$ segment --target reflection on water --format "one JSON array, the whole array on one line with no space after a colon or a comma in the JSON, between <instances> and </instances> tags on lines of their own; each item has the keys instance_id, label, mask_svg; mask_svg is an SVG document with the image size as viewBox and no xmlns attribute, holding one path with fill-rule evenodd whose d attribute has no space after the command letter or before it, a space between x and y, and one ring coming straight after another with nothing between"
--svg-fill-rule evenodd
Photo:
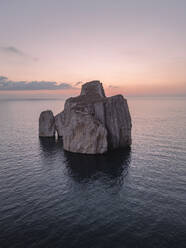
<instances>
[{"instance_id":1,"label":"reflection on water","mask_svg":"<svg viewBox=\"0 0 186 248\"><path fill-rule=\"evenodd\" d=\"M59 152L63 153L63 143L62 139L60 139L56 140L55 137L48 138L46 137L41 137L39 138L40 148L42 152L42 154L45 158L50 157L51 159L55 157L57 155L55 154Z\"/></svg>"},{"instance_id":2,"label":"reflection on water","mask_svg":"<svg viewBox=\"0 0 186 248\"><path fill-rule=\"evenodd\" d=\"M101 155L94 155L80 154L68 152L63 150L63 146L62 139L48 138L40 138L40 146L42 150L44 158L50 158L54 157L55 158L57 154L64 156L65 160L66 167L68 172L68 175L78 182L85 182L88 180L96 180L101 178L108 180L112 180L118 183L123 181L123 178L127 175L129 164L130 166L131 153L130 149L118 149L108 153Z\"/></svg>"},{"instance_id":3,"label":"reflection on water","mask_svg":"<svg viewBox=\"0 0 186 248\"><path fill-rule=\"evenodd\" d=\"M55 155L56 151L60 150L62 149L62 145L63 145L62 139L60 139L56 140L55 137L49 137L51 138L45 137L40 137L39 139L40 143L40 147L43 152L44 156L48 157L49 156Z\"/></svg>"},{"instance_id":4,"label":"reflection on water","mask_svg":"<svg viewBox=\"0 0 186 248\"><path fill-rule=\"evenodd\" d=\"M67 166L70 177L71 175L75 180L79 181L82 181L90 179L93 180L97 179L101 177L112 180L122 180L125 175L126 177L130 161L130 150L117 150L110 152L103 155L91 155L77 154L68 152L64 152L67 159Z\"/></svg>"}]
</instances>

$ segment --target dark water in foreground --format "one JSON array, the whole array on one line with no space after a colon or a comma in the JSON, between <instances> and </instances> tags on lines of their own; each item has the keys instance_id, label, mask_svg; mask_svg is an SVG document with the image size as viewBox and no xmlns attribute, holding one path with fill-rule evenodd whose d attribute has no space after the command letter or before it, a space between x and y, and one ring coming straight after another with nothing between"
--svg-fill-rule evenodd
<instances>
[{"instance_id":1,"label":"dark water in foreground","mask_svg":"<svg viewBox=\"0 0 186 248\"><path fill-rule=\"evenodd\" d=\"M136 247L145 248L158 247L163 248L186 247L186 99L182 98L129 98L128 100L133 121L133 143L131 150L125 151L120 150L106 155L98 156L86 156L67 153L63 151L61 141L39 141L38 136L38 116L41 111L50 108L57 114L63 107L63 101L53 100L32 101L26 100L18 101L0 100L0 235L0 247L33 247L62 247L67 248L72 247L91 248Z\"/></svg>"}]
</instances>

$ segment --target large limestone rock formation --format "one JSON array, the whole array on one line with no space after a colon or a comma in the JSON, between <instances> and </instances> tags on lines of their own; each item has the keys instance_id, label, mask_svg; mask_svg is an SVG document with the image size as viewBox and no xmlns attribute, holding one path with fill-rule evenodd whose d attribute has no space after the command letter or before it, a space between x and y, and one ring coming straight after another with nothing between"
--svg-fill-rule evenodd
<instances>
[{"instance_id":1,"label":"large limestone rock formation","mask_svg":"<svg viewBox=\"0 0 186 248\"><path fill-rule=\"evenodd\" d=\"M121 147L126 147L131 145L131 119L126 99L124 99L122 95L118 95L110 97L106 97L102 85L99 81L93 81L87 83L82 86L81 94L77 97L67 99L63 112L59 113L55 118L55 123L58 136L62 136L63 140L64 149L68 151L80 153L94 154L103 153L110 149L115 149Z\"/></svg>"},{"instance_id":2,"label":"large limestone rock formation","mask_svg":"<svg viewBox=\"0 0 186 248\"><path fill-rule=\"evenodd\" d=\"M42 137L54 137L55 135L55 121L52 111L48 110L46 111L41 112L39 119L39 136Z\"/></svg>"}]
</instances>

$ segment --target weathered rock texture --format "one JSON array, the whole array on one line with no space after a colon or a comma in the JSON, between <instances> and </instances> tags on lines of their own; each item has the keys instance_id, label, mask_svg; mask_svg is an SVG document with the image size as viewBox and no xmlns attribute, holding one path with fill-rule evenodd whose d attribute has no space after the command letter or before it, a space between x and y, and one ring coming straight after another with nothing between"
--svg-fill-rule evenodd
<instances>
[{"instance_id":1,"label":"weathered rock texture","mask_svg":"<svg viewBox=\"0 0 186 248\"><path fill-rule=\"evenodd\" d=\"M126 147L131 145L131 130L132 124L127 102L122 95L118 95L110 97L106 97L102 85L99 81L93 81L87 83L82 86L81 94L79 96L70 98L65 102L64 111L55 116L55 127L57 132L63 139L63 145L65 150L78 153L95 154L103 153L109 150L121 147Z\"/></svg>"},{"instance_id":2,"label":"weathered rock texture","mask_svg":"<svg viewBox=\"0 0 186 248\"><path fill-rule=\"evenodd\" d=\"M107 151L107 145L108 147L107 138L107 132L106 128L102 125L100 121L95 119L94 117L86 112L81 112L77 111L77 113L75 109L72 109L70 113L65 120L64 124L63 125L64 132L63 133L63 141L64 149L68 151L81 153L94 154L103 153Z\"/></svg>"},{"instance_id":3,"label":"weathered rock texture","mask_svg":"<svg viewBox=\"0 0 186 248\"><path fill-rule=\"evenodd\" d=\"M52 111L48 110L46 111L41 112L39 119L39 136L42 137L54 137L55 135L55 121Z\"/></svg>"},{"instance_id":4,"label":"weathered rock texture","mask_svg":"<svg viewBox=\"0 0 186 248\"><path fill-rule=\"evenodd\" d=\"M106 97L105 94L102 84L101 85L100 81L91 81L93 82L89 82L82 85L81 94L79 95L83 96L87 96L92 95L95 97L97 95L99 95L101 97Z\"/></svg>"},{"instance_id":5,"label":"weathered rock texture","mask_svg":"<svg viewBox=\"0 0 186 248\"><path fill-rule=\"evenodd\" d=\"M64 111L60 113L55 116L55 125L57 133L59 137L63 137L64 127L65 122L64 117Z\"/></svg>"}]
</instances>

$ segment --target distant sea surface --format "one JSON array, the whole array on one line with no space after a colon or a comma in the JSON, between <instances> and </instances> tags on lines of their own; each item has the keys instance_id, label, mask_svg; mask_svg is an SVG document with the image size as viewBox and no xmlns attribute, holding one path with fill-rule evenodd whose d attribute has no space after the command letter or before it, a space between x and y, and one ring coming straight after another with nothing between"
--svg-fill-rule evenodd
<instances>
[{"instance_id":1,"label":"distant sea surface","mask_svg":"<svg viewBox=\"0 0 186 248\"><path fill-rule=\"evenodd\" d=\"M43 141L38 139L38 120L40 112L49 108L56 114L63 109L64 101L59 99L17 100L0 99L0 248L36 248L40 247L47 248L134 248L186 248L186 99L182 97L164 98L129 98L128 100L133 123L132 134L133 141L131 150L119 150L105 155L91 156L73 154L64 152L61 141Z\"/></svg>"}]
</instances>

